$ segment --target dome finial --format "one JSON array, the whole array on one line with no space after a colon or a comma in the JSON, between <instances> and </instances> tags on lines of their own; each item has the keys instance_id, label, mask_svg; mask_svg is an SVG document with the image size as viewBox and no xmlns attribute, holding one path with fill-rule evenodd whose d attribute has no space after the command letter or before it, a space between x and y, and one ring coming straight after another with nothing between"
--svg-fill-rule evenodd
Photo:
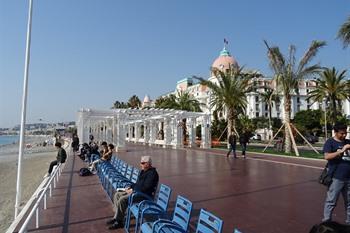
<instances>
[{"instance_id":1,"label":"dome finial","mask_svg":"<svg viewBox=\"0 0 350 233\"><path fill-rule=\"evenodd\" d=\"M224 50L226 50L226 46L228 45L228 40L227 42L226 38L224 38Z\"/></svg>"}]
</instances>

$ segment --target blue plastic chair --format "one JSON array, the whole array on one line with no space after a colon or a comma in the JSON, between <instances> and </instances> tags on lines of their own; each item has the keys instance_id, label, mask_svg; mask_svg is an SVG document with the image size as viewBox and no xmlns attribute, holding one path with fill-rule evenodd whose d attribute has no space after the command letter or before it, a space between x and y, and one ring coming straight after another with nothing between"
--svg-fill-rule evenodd
<instances>
[{"instance_id":1,"label":"blue plastic chair","mask_svg":"<svg viewBox=\"0 0 350 233\"><path fill-rule=\"evenodd\" d=\"M131 179L134 167L130 165L128 165L125 175L126 176L124 176L117 174L116 176L116 174L109 176L109 177L106 188L108 195L111 197L113 193L113 189L112 188L114 187L113 184L115 184L115 185L115 189L120 188L122 188L121 185L116 185L122 181L130 181Z\"/></svg>"},{"instance_id":2,"label":"blue plastic chair","mask_svg":"<svg viewBox=\"0 0 350 233\"><path fill-rule=\"evenodd\" d=\"M223 221L219 218L207 211L203 209L201 209L198 221L196 231L194 232L199 233L221 233L222 231ZM165 223L162 227L161 232L168 233L185 233L188 232L184 230L179 227L172 224L167 224Z\"/></svg>"},{"instance_id":3,"label":"blue plastic chair","mask_svg":"<svg viewBox=\"0 0 350 233\"><path fill-rule=\"evenodd\" d=\"M137 192L129 196L129 204L126 221L125 228L127 232L129 232L130 222L131 216L133 215L136 221L135 226L135 232L138 232L139 226L142 225L143 219L145 215L154 215L161 216L166 215L166 213L172 190L171 188L163 184L161 184L156 201L153 201L152 198L144 194ZM141 197L146 199L138 203L134 203L134 197Z\"/></svg>"},{"instance_id":4,"label":"blue plastic chair","mask_svg":"<svg viewBox=\"0 0 350 233\"><path fill-rule=\"evenodd\" d=\"M112 182L112 186L113 190L116 190L118 188L123 188L130 187L131 185L136 183L139 175L140 174L140 170L136 168L133 168L132 173L130 178L129 179L127 175L127 177L122 179L121 178L113 180Z\"/></svg>"},{"instance_id":5,"label":"blue plastic chair","mask_svg":"<svg viewBox=\"0 0 350 233\"><path fill-rule=\"evenodd\" d=\"M141 232L146 233L154 233L163 232L163 226L166 230L166 226L170 225L174 225L175 227L179 227L186 232L187 232L189 224L192 208L193 205L192 202L185 198L179 195L178 196L176 202L172 220L162 219L158 220L154 222L147 222L142 224L141 227Z\"/></svg>"}]
</instances>

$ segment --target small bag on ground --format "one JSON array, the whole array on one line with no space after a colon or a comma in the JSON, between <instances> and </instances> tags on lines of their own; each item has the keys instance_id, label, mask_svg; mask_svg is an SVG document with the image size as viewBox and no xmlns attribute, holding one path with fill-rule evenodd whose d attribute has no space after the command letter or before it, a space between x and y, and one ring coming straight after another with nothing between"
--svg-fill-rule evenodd
<instances>
[{"instance_id":1,"label":"small bag on ground","mask_svg":"<svg viewBox=\"0 0 350 233\"><path fill-rule=\"evenodd\" d=\"M79 175L82 176L88 176L92 175L91 171L87 168L81 168L79 172Z\"/></svg>"}]
</instances>

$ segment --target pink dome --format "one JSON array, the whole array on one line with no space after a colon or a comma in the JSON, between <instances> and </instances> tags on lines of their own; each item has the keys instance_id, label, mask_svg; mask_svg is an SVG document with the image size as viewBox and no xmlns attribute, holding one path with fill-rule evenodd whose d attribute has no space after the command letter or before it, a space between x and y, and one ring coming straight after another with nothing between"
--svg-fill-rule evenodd
<instances>
[{"instance_id":1,"label":"pink dome","mask_svg":"<svg viewBox=\"0 0 350 233\"><path fill-rule=\"evenodd\" d=\"M212 66L213 68L217 68L224 71L225 70L230 68L228 67L233 67L238 68L239 66L237 62L229 53L226 49L225 47L220 53L220 56L213 62Z\"/></svg>"}]
</instances>

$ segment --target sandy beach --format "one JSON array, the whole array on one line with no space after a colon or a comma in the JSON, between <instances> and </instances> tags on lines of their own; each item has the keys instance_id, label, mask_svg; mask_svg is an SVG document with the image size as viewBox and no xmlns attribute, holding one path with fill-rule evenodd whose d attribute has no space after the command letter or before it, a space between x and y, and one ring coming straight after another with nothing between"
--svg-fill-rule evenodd
<instances>
[{"instance_id":1,"label":"sandy beach","mask_svg":"<svg viewBox=\"0 0 350 233\"><path fill-rule=\"evenodd\" d=\"M22 184L22 203L26 203L43 179L43 177L47 171L50 162L55 159L57 153L55 147L51 145L44 147L39 145L44 141L45 137L36 136L31 137L26 137L25 142L31 144L33 148L26 149L24 154ZM13 220L14 216L14 209L16 190L17 167L18 147L18 143L16 144L6 145L0 146L0 222L0 232L5 232Z\"/></svg>"}]
</instances>

